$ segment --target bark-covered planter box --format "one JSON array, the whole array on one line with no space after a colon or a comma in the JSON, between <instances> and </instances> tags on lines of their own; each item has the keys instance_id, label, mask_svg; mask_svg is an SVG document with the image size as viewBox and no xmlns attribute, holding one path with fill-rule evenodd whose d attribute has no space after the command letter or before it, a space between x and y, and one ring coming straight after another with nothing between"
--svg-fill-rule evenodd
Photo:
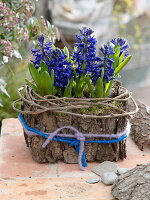
<instances>
[{"instance_id":1,"label":"bark-covered planter box","mask_svg":"<svg viewBox=\"0 0 150 200\"><path fill-rule=\"evenodd\" d=\"M117 86L117 91L115 87L112 90L112 98L98 99L94 100L90 99L64 98L60 98L53 96L48 96L48 98L41 97L37 94L29 87L25 85L25 94L23 97L19 89L19 94L21 98L22 102L22 110L23 116L28 126L43 132L47 133L51 133L61 127L67 126L71 126L77 129L79 132L87 134L91 133L104 135L107 134L119 134L123 132L127 127L127 123L130 115L135 112L128 112L128 101L131 97L129 93L124 89ZM44 149L42 146L46 139L42 136L29 134L25 131L24 132L25 140L33 159L34 160L40 163L53 163L61 160L67 163L78 163L78 154L74 146L70 146L68 143L56 141L51 141ZM111 161L117 161L126 158L126 138L118 142L108 144L90 143L85 143L84 148L85 155L88 162L98 161L100 162L108 160ZM101 138L94 137L89 138L85 138L85 140L110 140L110 138L100 137ZM65 129L59 132L63 135L67 133L71 134L75 134L74 132L68 129ZM91 108L83 108L87 104L85 103L90 103L87 105ZM90 105L96 103L96 107ZM94 117L96 113L98 115ZM76 108L77 106L81 108Z\"/></svg>"},{"instance_id":2,"label":"bark-covered planter box","mask_svg":"<svg viewBox=\"0 0 150 200\"><path fill-rule=\"evenodd\" d=\"M23 126L26 143L34 160L41 163L51 162L52 163L61 160L67 163L79 163L80 169L87 166L86 161L90 162L97 161L101 162L106 160L113 161L126 158L126 138L129 133L129 127L128 118L138 110L137 105L135 111L128 111L128 100L132 100L136 104L131 95L126 89L121 87L119 82L116 79L119 73L130 60L132 56L129 54L127 41L122 38L114 38L100 48L97 53L96 40L93 34L93 30L84 26L76 36L76 40L73 51L70 53L66 46L62 49L57 48L51 41L48 42L46 38L42 35L38 37L38 44L32 49L33 59L29 64L29 70L32 80L26 80L27 85L18 90L22 103L21 110L15 108L16 101L14 105L15 110L20 112L19 118ZM23 88L24 94L20 93Z\"/></svg>"}]
</instances>

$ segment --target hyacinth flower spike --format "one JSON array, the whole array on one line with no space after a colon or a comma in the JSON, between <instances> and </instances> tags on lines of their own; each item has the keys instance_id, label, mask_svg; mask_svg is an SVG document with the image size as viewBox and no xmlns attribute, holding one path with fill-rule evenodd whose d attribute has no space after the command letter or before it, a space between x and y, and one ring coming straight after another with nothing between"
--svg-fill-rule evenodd
<instances>
[{"instance_id":1,"label":"hyacinth flower spike","mask_svg":"<svg viewBox=\"0 0 150 200\"><path fill-rule=\"evenodd\" d=\"M110 55L110 58L114 60L113 65L112 63L114 70L114 80L116 77L119 73L127 64L130 60L132 56L130 55L129 54L128 50L129 46L126 41L125 39L121 38L115 38L111 40L108 44L113 47L114 51L114 54ZM105 86L105 90L104 97L107 97L112 86L113 82L111 79Z\"/></svg>"},{"instance_id":2,"label":"hyacinth flower spike","mask_svg":"<svg viewBox=\"0 0 150 200\"><path fill-rule=\"evenodd\" d=\"M39 36L38 41L38 45L30 51L33 53L33 58L29 64L29 70L34 82L26 80L27 84L43 96L50 94L55 95L61 97L81 97L102 98L108 96L114 80L118 74L129 61L131 58L128 51L129 47L125 39L119 38L115 38L110 41L106 44L101 47L97 53L96 49L96 45L97 41L93 34L93 30L84 26L80 31L76 38L75 46L73 52L70 54L67 48L61 49L57 48L51 41L48 43L43 35Z\"/></svg>"},{"instance_id":3,"label":"hyacinth flower spike","mask_svg":"<svg viewBox=\"0 0 150 200\"><path fill-rule=\"evenodd\" d=\"M73 72L71 64L67 59L68 56L66 55L65 51L60 50L59 48L55 48L55 46L53 46L51 42L46 43L44 40L45 40L44 36L40 36L38 39L38 49L33 49L31 50L34 57L34 60L31 60L31 61L36 69L37 69L38 77L40 84L39 82L38 87L42 84L42 80L39 80L42 78L39 78L42 75L43 71L40 71L44 68L47 72L45 73L48 73L51 80L49 80L49 84L52 86L47 90L43 89L43 91L45 95L49 94L53 94L53 95L57 93L57 94L62 95L62 93L70 80L73 78ZM30 62L30 67L29 69L33 71L33 67L31 67L31 63ZM35 73L31 73L32 75ZM44 85L43 83L43 87L44 89Z\"/></svg>"},{"instance_id":4,"label":"hyacinth flower spike","mask_svg":"<svg viewBox=\"0 0 150 200\"><path fill-rule=\"evenodd\" d=\"M75 36L77 37L76 38L75 49L72 54L72 59L74 63L75 67L76 80L75 83L74 89L76 96L80 97L81 96L83 95L83 91L87 83L88 78L87 78L92 72L93 68L96 64L97 62L101 60L97 55L96 57L96 42L97 44L96 38L91 34L93 34L93 30L89 28L84 27L80 30L80 34ZM93 92L91 89L92 85L90 88L91 93ZM93 83L90 83L87 85L91 84Z\"/></svg>"}]
</instances>

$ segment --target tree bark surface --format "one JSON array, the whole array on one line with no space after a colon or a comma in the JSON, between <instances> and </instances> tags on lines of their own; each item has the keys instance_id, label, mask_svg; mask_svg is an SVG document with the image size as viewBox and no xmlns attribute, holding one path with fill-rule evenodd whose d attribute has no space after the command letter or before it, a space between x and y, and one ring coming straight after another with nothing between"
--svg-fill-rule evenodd
<instances>
[{"instance_id":1,"label":"tree bark surface","mask_svg":"<svg viewBox=\"0 0 150 200\"><path fill-rule=\"evenodd\" d=\"M134 168L119 176L115 182L112 187L112 195L119 200L150 200L150 163L149 163L145 165L140 165L135 168Z\"/></svg>"},{"instance_id":2,"label":"tree bark surface","mask_svg":"<svg viewBox=\"0 0 150 200\"><path fill-rule=\"evenodd\" d=\"M146 145L150 145L150 111L149 107L142 103L136 100L137 104L138 104L139 110L130 121L131 123L131 136L134 142L136 143L140 150L143 150L145 144ZM130 103L129 109L133 109L131 104Z\"/></svg>"}]
</instances>

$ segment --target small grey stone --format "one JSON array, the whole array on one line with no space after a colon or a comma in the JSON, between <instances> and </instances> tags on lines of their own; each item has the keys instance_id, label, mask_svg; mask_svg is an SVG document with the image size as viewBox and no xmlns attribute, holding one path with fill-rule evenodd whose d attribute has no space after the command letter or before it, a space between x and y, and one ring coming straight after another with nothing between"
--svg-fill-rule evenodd
<instances>
[{"instance_id":1,"label":"small grey stone","mask_svg":"<svg viewBox=\"0 0 150 200\"><path fill-rule=\"evenodd\" d=\"M105 172L102 176L102 182L107 185L112 185L117 178L117 175L113 172Z\"/></svg>"},{"instance_id":2,"label":"small grey stone","mask_svg":"<svg viewBox=\"0 0 150 200\"><path fill-rule=\"evenodd\" d=\"M112 172L116 173L119 167L118 166L118 165L113 162L107 161L106 161L102 162L102 163L97 165L92 168L92 172L93 172L98 175L101 176L106 172Z\"/></svg>"},{"instance_id":3,"label":"small grey stone","mask_svg":"<svg viewBox=\"0 0 150 200\"><path fill-rule=\"evenodd\" d=\"M131 169L128 168L120 168L117 170L117 174L121 175L122 174L128 171L129 170Z\"/></svg>"},{"instance_id":4,"label":"small grey stone","mask_svg":"<svg viewBox=\"0 0 150 200\"><path fill-rule=\"evenodd\" d=\"M102 180L99 178L90 178L86 180L87 183L92 184L100 182Z\"/></svg>"}]
</instances>

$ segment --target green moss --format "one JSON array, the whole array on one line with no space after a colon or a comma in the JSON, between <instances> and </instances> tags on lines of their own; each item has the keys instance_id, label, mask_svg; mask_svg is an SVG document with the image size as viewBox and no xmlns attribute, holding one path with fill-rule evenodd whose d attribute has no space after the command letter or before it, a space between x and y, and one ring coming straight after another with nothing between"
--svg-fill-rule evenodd
<instances>
[{"instance_id":1,"label":"green moss","mask_svg":"<svg viewBox=\"0 0 150 200\"><path fill-rule=\"evenodd\" d=\"M63 113L56 113L55 115L59 117L64 117L68 115L64 113Z\"/></svg>"},{"instance_id":2,"label":"green moss","mask_svg":"<svg viewBox=\"0 0 150 200\"><path fill-rule=\"evenodd\" d=\"M100 105L96 106L93 106L88 108L84 108L73 110L77 113L83 114L87 114L91 115L89 114L96 115L102 115L107 114L111 112L113 113L114 111L114 109L108 106ZM123 109L124 107L122 102L113 101L108 104L112 105L118 107L118 108ZM68 115L64 113L56 113L55 115L59 117L65 117Z\"/></svg>"},{"instance_id":3,"label":"green moss","mask_svg":"<svg viewBox=\"0 0 150 200\"><path fill-rule=\"evenodd\" d=\"M108 106L100 105L98 106L93 106L88 108L84 108L80 109L80 113L83 114L89 114L100 115L105 114L111 111L113 111L113 108L112 108ZM123 109L124 107L122 102L118 102L115 101L111 102L109 104L117 107Z\"/></svg>"},{"instance_id":4,"label":"green moss","mask_svg":"<svg viewBox=\"0 0 150 200\"><path fill-rule=\"evenodd\" d=\"M117 101L114 101L110 102L110 104L119 108L123 109L124 107L122 102Z\"/></svg>"}]
</instances>

